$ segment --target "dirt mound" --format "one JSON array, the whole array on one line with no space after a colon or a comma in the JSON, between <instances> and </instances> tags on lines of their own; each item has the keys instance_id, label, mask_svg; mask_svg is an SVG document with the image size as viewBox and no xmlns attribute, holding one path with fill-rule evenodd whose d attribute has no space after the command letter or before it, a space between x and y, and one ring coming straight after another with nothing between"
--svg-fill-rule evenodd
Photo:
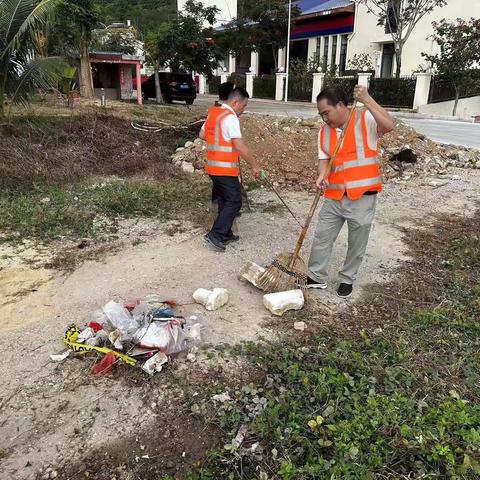
<instances>
[{"instance_id":1,"label":"dirt mound","mask_svg":"<svg viewBox=\"0 0 480 480\"><path fill-rule=\"evenodd\" d=\"M83 114L70 117L40 117L33 120L27 116L16 119L13 125L3 126L0 135L0 182L4 185L13 185L56 184L62 182L73 182L95 175L105 176L109 175L126 176L145 173L162 178L171 170L170 157L177 147L184 144L186 140L196 136L198 127L187 129L167 129L154 133L135 130L127 119L97 113L88 115Z\"/></svg>"},{"instance_id":2,"label":"dirt mound","mask_svg":"<svg viewBox=\"0 0 480 480\"><path fill-rule=\"evenodd\" d=\"M321 124L320 120L288 119L281 119L271 116L247 115L241 119L245 141L260 162L263 167L277 183L295 190L312 189L317 175L318 141L318 131ZM450 166L466 168L480 168L480 152L462 147L438 144L417 133L414 129L397 120L395 130L381 138L380 151L385 182L397 178L402 181L410 179L412 175L431 174L444 174ZM185 148L181 148L173 157L173 163L187 171L203 168L205 146L198 142L189 142ZM409 149L414 163L406 163L398 160L398 153ZM244 177L248 180L252 180L250 173L244 166Z\"/></svg>"}]
</instances>

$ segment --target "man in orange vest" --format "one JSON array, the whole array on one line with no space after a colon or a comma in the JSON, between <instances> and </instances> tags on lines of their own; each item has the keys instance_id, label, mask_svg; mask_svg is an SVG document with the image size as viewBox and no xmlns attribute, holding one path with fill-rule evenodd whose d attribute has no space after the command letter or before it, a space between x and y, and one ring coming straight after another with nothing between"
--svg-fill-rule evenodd
<instances>
[{"instance_id":1,"label":"man in orange vest","mask_svg":"<svg viewBox=\"0 0 480 480\"><path fill-rule=\"evenodd\" d=\"M225 251L227 244L240 238L232 232L233 221L240 211L242 204L241 187L239 179L240 169L240 156L246 161L253 171L254 175L258 178L261 168L243 141L238 117L243 113L248 103L249 94L242 88L235 88L230 94L227 101L220 107L210 107L207 119L199 135L207 144L207 156L205 170L212 180L218 204L218 215L210 231L205 237L206 242L217 251Z\"/></svg>"},{"instance_id":2,"label":"man in orange vest","mask_svg":"<svg viewBox=\"0 0 480 480\"><path fill-rule=\"evenodd\" d=\"M330 172L327 171L329 160L334 151L342 128L347 122L350 112L347 95L340 88L327 88L321 91L317 98L318 111L325 123L319 130L319 162L317 188L324 190L325 201L320 212L318 225L314 237L309 262L308 287L323 289L327 288L328 267L333 245L345 221L348 225L348 248L345 262L339 274L340 283L337 292L339 297L347 297L351 295L355 279L365 253L376 206L377 195L382 189L381 175L379 165L378 138L382 135L391 131L394 127L394 123L389 113L370 96L366 87L357 85L354 90L355 100L364 104L366 108L355 109L340 149Z\"/></svg>"}]
</instances>

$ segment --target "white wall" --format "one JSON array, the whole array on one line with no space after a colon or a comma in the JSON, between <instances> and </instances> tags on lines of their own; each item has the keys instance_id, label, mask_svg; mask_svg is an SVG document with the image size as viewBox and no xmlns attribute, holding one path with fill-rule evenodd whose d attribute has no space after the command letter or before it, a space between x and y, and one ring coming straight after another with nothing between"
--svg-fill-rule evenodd
<instances>
[{"instance_id":1,"label":"white wall","mask_svg":"<svg viewBox=\"0 0 480 480\"><path fill-rule=\"evenodd\" d=\"M480 95L475 97L460 99L457 108L456 116L466 118L470 118L474 116L480 116ZM454 101L449 101L445 102L442 102L419 106L419 113L435 115L444 115L451 116L453 111Z\"/></svg>"},{"instance_id":2,"label":"white wall","mask_svg":"<svg viewBox=\"0 0 480 480\"><path fill-rule=\"evenodd\" d=\"M429 37L433 32L432 22L440 20L444 18L452 21L458 18L468 19L471 17L480 18L480 0L448 0L447 5L442 8L437 8L432 12L421 19L411 34L404 47L402 57L402 75L409 75L418 68L418 66L425 63L421 53L437 53L438 48ZM369 13L364 5L356 4L355 33L350 37L347 56L347 63L355 54L368 53L375 59L375 50L380 50L382 42L392 42L391 34L385 34L384 26L377 26L377 17Z\"/></svg>"},{"instance_id":3,"label":"white wall","mask_svg":"<svg viewBox=\"0 0 480 480\"><path fill-rule=\"evenodd\" d=\"M237 17L237 0L202 0L203 6L216 6L220 10L217 15L216 22L215 26L225 23L230 22L232 19ZM177 4L178 10L183 10L184 7L187 0L177 0Z\"/></svg>"}]
</instances>

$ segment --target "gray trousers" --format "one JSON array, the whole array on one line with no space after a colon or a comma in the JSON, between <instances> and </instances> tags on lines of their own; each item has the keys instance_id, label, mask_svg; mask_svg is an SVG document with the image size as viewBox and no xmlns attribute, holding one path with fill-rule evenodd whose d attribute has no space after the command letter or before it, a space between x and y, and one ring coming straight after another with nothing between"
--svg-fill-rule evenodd
<instances>
[{"instance_id":1,"label":"gray trousers","mask_svg":"<svg viewBox=\"0 0 480 480\"><path fill-rule=\"evenodd\" d=\"M314 236L309 262L309 276L319 282L327 282L329 261L334 243L345 221L348 225L348 249L345 262L339 274L340 282L350 284L354 283L365 253L374 216L376 204L377 195L364 195L359 199L354 201L345 196L340 201L326 199L320 211L318 224Z\"/></svg>"}]
</instances>

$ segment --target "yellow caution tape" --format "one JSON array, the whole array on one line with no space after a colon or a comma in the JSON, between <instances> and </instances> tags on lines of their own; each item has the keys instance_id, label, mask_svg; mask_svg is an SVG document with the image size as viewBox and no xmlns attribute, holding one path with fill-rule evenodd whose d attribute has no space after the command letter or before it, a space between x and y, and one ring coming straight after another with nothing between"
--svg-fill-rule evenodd
<instances>
[{"instance_id":1,"label":"yellow caution tape","mask_svg":"<svg viewBox=\"0 0 480 480\"><path fill-rule=\"evenodd\" d=\"M79 337L80 332L77 326L73 325L68 328L65 334L64 339L64 343L72 349L73 351L81 353L86 353L89 351L96 351L107 354L111 352L120 360L129 365L134 366L136 365L137 361L136 359L127 355L105 347L100 347L81 343L77 343L78 335Z\"/></svg>"}]
</instances>

